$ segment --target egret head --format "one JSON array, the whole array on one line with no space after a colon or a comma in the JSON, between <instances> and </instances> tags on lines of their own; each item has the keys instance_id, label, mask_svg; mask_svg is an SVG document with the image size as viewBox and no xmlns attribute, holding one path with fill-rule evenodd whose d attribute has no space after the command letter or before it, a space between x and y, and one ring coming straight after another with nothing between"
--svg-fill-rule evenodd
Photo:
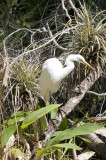
<instances>
[{"instance_id":1,"label":"egret head","mask_svg":"<svg viewBox=\"0 0 106 160\"><path fill-rule=\"evenodd\" d=\"M88 63L85 61L87 60L83 59L85 58L80 55L78 55L77 59L78 57L78 62L82 63L86 65L90 68L94 70L94 68Z\"/></svg>"},{"instance_id":2,"label":"egret head","mask_svg":"<svg viewBox=\"0 0 106 160\"><path fill-rule=\"evenodd\" d=\"M73 55L69 55L66 60L67 62L66 63L70 61L74 61L72 62L76 61L80 63L82 63L86 65L90 68L93 69L93 67L85 61L84 57L80 56L82 55L76 54L71 54Z\"/></svg>"}]
</instances>

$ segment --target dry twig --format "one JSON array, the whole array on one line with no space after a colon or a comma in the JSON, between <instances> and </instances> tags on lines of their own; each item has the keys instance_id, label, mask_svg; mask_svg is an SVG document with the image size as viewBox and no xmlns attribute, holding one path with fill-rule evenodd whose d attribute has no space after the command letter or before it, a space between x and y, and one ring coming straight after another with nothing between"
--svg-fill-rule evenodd
<instances>
[{"instance_id":1,"label":"dry twig","mask_svg":"<svg viewBox=\"0 0 106 160\"><path fill-rule=\"evenodd\" d=\"M66 14L66 16L69 18L70 24L72 20L71 19L70 15L68 14L68 10L66 9L65 4L64 5L65 0L61 0L62 4L62 7Z\"/></svg>"},{"instance_id":2,"label":"dry twig","mask_svg":"<svg viewBox=\"0 0 106 160\"><path fill-rule=\"evenodd\" d=\"M106 96L106 93L100 93L100 94L93 91L88 91L85 93L93 94L99 96Z\"/></svg>"},{"instance_id":3,"label":"dry twig","mask_svg":"<svg viewBox=\"0 0 106 160\"><path fill-rule=\"evenodd\" d=\"M80 20L83 22L83 18L79 13L77 9L74 5L72 1L73 0L69 0L69 3L72 8Z\"/></svg>"}]
</instances>

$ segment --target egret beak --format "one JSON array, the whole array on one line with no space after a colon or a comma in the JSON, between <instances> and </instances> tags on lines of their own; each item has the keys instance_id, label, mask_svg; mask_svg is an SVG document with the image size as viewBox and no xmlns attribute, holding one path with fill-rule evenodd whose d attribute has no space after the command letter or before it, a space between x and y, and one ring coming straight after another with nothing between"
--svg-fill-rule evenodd
<instances>
[{"instance_id":1,"label":"egret beak","mask_svg":"<svg viewBox=\"0 0 106 160\"><path fill-rule=\"evenodd\" d=\"M94 70L94 68L84 60L82 60L84 64L88 66L90 68Z\"/></svg>"}]
</instances>

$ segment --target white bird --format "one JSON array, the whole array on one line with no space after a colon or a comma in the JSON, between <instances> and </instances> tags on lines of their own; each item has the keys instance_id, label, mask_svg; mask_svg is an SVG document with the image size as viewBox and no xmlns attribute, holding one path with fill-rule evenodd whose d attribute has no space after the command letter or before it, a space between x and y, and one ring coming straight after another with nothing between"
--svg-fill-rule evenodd
<instances>
[{"instance_id":1,"label":"white bird","mask_svg":"<svg viewBox=\"0 0 106 160\"><path fill-rule=\"evenodd\" d=\"M51 58L45 61L44 65L43 63L42 72L40 78L39 85L40 89L40 93L45 102L49 101L50 98L52 94L58 90L59 86L59 85L64 78L73 70L75 66L74 65L74 61L76 61L82 63L83 63L92 69L93 69L93 67L85 61L85 60L81 55L77 54L78 55L73 54L69 55L66 59L65 64L67 66L63 68L63 67L60 61L56 58Z\"/></svg>"}]
</instances>

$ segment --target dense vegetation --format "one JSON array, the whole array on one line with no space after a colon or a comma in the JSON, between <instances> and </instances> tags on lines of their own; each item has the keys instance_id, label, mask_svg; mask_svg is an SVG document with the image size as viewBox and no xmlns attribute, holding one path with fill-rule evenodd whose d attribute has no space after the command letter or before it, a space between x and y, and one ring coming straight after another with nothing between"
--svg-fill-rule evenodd
<instances>
[{"instance_id":1,"label":"dense vegetation","mask_svg":"<svg viewBox=\"0 0 106 160\"><path fill-rule=\"evenodd\" d=\"M90 1L52 0L26 0L5 0L0 2L0 72L0 133L1 137L0 150L0 159L6 160L13 159L26 159L24 160L33 159L36 155L36 159L40 159L67 160L71 158L75 160L77 158L82 160L81 154L85 151L88 160L90 157L92 160L99 159L105 159L106 155L105 150L106 152L106 137L104 134L106 130L101 128L106 126L106 115L105 95L106 97L105 72L106 46L106 12L105 8L106 2L98 0L94 2ZM39 78L43 62L47 59L53 57L58 57L63 65L67 56L74 53L75 54L80 54L95 68L95 72L80 64L75 64L75 69L61 84L58 91L53 96L53 101L51 98L51 103L46 104L46 107L42 107L44 103L40 95L39 88ZM99 154L98 150L102 148ZM105 140L100 137L102 135ZM56 104L53 104L55 99Z\"/></svg>"}]
</instances>

